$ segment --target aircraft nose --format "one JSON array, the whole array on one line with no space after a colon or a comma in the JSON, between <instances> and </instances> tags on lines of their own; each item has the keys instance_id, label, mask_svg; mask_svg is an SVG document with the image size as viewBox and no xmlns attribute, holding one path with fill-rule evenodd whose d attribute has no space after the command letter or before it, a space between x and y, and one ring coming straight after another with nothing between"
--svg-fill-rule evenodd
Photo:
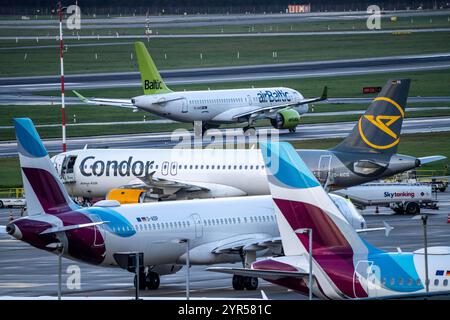
<instances>
[{"instance_id":1,"label":"aircraft nose","mask_svg":"<svg viewBox=\"0 0 450 320\"><path fill-rule=\"evenodd\" d=\"M13 223L8 223L6 227L6 232L10 235L19 240L22 238L22 233L21 233L19 228Z\"/></svg>"}]
</instances>

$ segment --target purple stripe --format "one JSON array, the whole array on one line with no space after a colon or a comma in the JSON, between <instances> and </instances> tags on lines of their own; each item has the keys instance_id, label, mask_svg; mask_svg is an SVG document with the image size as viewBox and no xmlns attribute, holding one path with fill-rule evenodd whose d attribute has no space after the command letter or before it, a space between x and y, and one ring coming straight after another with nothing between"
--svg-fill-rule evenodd
<instances>
[{"instance_id":1,"label":"purple stripe","mask_svg":"<svg viewBox=\"0 0 450 320\"><path fill-rule=\"evenodd\" d=\"M51 173L45 170L36 168L29 168L23 167L22 169L25 174L45 213L56 214L69 211L71 210L68 203L65 198L63 193L60 189L60 186Z\"/></svg>"},{"instance_id":2,"label":"purple stripe","mask_svg":"<svg viewBox=\"0 0 450 320\"><path fill-rule=\"evenodd\" d=\"M354 270L353 257L354 253L352 248L344 236L336 225L326 213L318 207L310 204L300 202L281 199L274 199L274 201L287 220L293 230L304 228L311 228L313 231L313 258L317 262L330 278L340 291L349 297L366 297L367 294L358 281L354 285L356 293L353 288L353 282ZM304 247L309 251L309 242L307 234L297 234Z\"/></svg>"}]
</instances>

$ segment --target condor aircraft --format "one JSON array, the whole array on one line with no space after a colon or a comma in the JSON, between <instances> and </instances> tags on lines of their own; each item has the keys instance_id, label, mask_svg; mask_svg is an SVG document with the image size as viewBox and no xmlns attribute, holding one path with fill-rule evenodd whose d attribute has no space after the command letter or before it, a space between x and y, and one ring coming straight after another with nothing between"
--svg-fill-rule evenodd
<instances>
[{"instance_id":1,"label":"condor aircraft","mask_svg":"<svg viewBox=\"0 0 450 320\"><path fill-rule=\"evenodd\" d=\"M167 87L160 75L150 55L142 42L135 42L135 49L141 76L144 95L138 96L131 99L109 99L97 98L89 99L74 91L77 96L85 103L97 105L107 105L144 110L175 121L191 123L198 121L202 121L202 133L211 128L218 128L221 124L240 123L247 123L244 132L250 129L254 130L254 122L259 119L270 119L272 126L278 129L287 129L291 132L295 132L297 126L300 122L300 115L308 112L308 104L319 101L326 100L326 86L320 98L306 99L297 90L282 87L221 90L192 91L174 92Z\"/></svg>"},{"instance_id":2,"label":"condor aircraft","mask_svg":"<svg viewBox=\"0 0 450 320\"><path fill-rule=\"evenodd\" d=\"M269 193L263 160L258 150L213 149L85 149L59 154L52 159L69 193L73 196L91 198L104 197L109 193L109 199L114 199L124 203L144 202L153 200L221 197L249 195L265 195ZM328 150L300 150L303 159L310 169L327 189L332 190L360 184L412 169L428 162L445 159L441 156L418 158L396 153L399 142L405 107L410 83L409 79L388 80L378 97L374 99L367 111L359 120L350 134L337 146Z\"/></svg>"},{"instance_id":3,"label":"condor aircraft","mask_svg":"<svg viewBox=\"0 0 450 320\"><path fill-rule=\"evenodd\" d=\"M207 270L234 274L235 283L242 284L244 277L259 277L271 282L308 295L310 289L316 297L328 299L381 298L394 298L429 297L435 295L450 295L445 274L450 268L450 247L428 247L428 279L433 279L426 289L426 262L423 249L412 252L386 252L369 244L358 235L347 223L339 210L301 158L302 153L297 154L290 144L281 144L262 144L261 149L264 157L272 197L285 256L256 261L248 268L233 268L211 267ZM308 232L312 233L312 253L310 249ZM313 277L312 286L308 286L310 270ZM311 257L312 265L308 265Z\"/></svg>"},{"instance_id":4,"label":"condor aircraft","mask_svg":"<svg viewBox=\"0 0 450 320\"><path fill-rule=\"evenodd\" d=\"M266 254L281 254L281 245L272 202L270 196L263 196L164 202L141 204L120 205L117 201L111 200L100 201L91 207L83 208L74 203L65 190L30 119L14 119L15 125L23 183L26 197L28 216L14 220L5 227L0 227L0 232L8 234L37 248L51 252L62 246L64 257L100 266L113 267L118 265L115 254L121 252L142 252L145 269L140 272L140 288L158 289L160 276L176 272L180 270L186 259L186 245L179 240L189 240L190 263L204 265L219 263L238 262L248 265L259 256ZM355 228L362 232L378 230L381 228L366 229L364 221L350 202L338 196L334 196L335 201ZM248 277L243 280L245 289L254 290L258 286L257 278Z\"/></svg>"}]
</instances>

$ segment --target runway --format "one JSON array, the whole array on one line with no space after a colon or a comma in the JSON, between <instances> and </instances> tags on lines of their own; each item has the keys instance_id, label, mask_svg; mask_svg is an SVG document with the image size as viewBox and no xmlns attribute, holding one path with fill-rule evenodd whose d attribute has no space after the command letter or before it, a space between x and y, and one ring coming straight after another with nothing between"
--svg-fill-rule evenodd
<instances>
[{"instance_id":1,"label":"runway","mask_svg":"<svg viewBox=\"0 0 450 320\"><path fill-rule=\"evenodd\" d=\"M0 236L0 299L7 297L55 297L57 290L57 256L37 249L17 240L13 240L8 236ZM120 269L110 268L102 268L63 259L63 297L87 299L85 298L106 297L130 299L134 297L133 278L132 274ZM257 291L234 291L231 287L231 276L203 271L207 266L192 266L191 271L191 298L198 298L204 297L213 298L238 299L261 299L261 288L270 299L295 299L302 300L306 297L261 280ZM404 252L417 250L423 247L423 230L421 221L412 219L412 216L404 216L392 215L392 210L382 207L379 215L375 215L372 207L364 211L366 220L369 227L375 227L382 226L382 221L386 221L394 228L389 237L385 237L384 232L372 232L360 235L370 243L388 251L397 251L399 247ZM428 225L429 246L450 246L450 226L447 222L447 217L450 207L450 192L438 193L438 199L443 201L440 210L433 210L425 211L430 214ZM156 291L141 291L142 296L148 298L167 298L172 299L185 297L185 289L186 271L184 267L178 273L161 277L161 287ZM69 290L65 285L68 278L67 269L71 264L79 267L81 271L81 289ZM0 225L6 225L10 211L18 218L18 209L0 209ZM233 266L229 264L224 266Z\"/></svg>"},{"instance_id":2,"label":"runway","mask_svg":"<svg viewBox=\"0 0 450 320\"><path fill-rule=\"evenodd\" d=\"M202 143L207 146L221 141L231 143L235 142L244 143L254 143L258 137L266 138L269 136L275 137L279 134L280 141L306 140L345 137L353 128L356 122L339 122L337 123L326 123L306 125L299 125L296 133L289 133L288 130L277 130L270 127L262 127L257 129L257 136L243 136L241 128L225 129L218 131L211 131L205 135L202 141L194 137L192 131L186 131L182 134L180 133L172 135L171 132L101 136L73 138L67 138L67 150L81 149L85 147L92 148L165 148L177 146L191 146L195 143ZM402 134L416 133L426 133L446 131L450 131L450 117L432 117L428 118L409 118L404 120L402 130ZM17 156L17 143L13 141L0 142L0 157L8 157ZM61 153L61 139L46 139L43 143L49 153Z\"/></svg>"},{"instance_id":3,"label":"runway","mask_svg":"<svg viewBox=\"0 0 450 320\"><path fill-rule=\"evenodd\" d=\"M93 29L122 28L142 28L148 20L152 28L179 28L236 25L248 24L252 25L265 24L298 23L308 23L322 21L339 21L367 19L368 13L363 11L359 12L358 11L348 12L315 12L296 14L275 13L225 14L200 14L148 16L103 17L99 18L85 17L82 12L83 28ZM54 28L57 23L57 19L31 19L27 20L4 20L0 21L0 26L7 28L32 28L39 29ZM389 17L393 16L402 17L441 16L450 14L448 10L423 11L405 10L399 10L397 11L383 11L383 17Z\"/></svg>"},{"instance_id":4,"label":"runway","mask_svg":"<svg viewBox=\"0 0 450 320\"><path fill-rule=\"evenodd\" d=\"M394 56L374 58L321 61L240 66L170 70L163 70L159 72L166 83L170 85L179 84L193 84L264 80L317 77L324 77L369 74L384 72L391 72L448 69L450 65L450 53L436 53L438 54ZM141 85L139 72L120 72L112 73L65 75L65 86L66 90L90 88L88 89L123 87L137 87ZM60 83L60 78L55 76L39 76L35 77L16 77L0 78L0 94L8 96L11 102L11 91L28 92L59 89ZM21 93L17 93L19 99Z\"/></svg>"}]
</instances>

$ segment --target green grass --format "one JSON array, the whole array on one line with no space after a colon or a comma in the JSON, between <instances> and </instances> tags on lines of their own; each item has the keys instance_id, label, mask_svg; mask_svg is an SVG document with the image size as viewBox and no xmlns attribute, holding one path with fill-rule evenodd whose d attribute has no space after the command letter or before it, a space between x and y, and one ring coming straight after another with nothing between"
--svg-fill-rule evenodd
<instances>
[{"instance_id":1,"label":"green grass","mask_svg":"<svg viewBox=\"0 0 450 320\"><path fill-rule=\"evenodd\" d=\"M399 146L398 153L410 155L418 157L430 155L443 155L450 159L450 132L445 132L441 133L414 134L402 135ZM0 188L13 187L21 187L22 183L19 168L18 157L12 158L0 158ZM304 140L292 142L294 147L304 149L327 149L332 147L339 143L343 139L318 139L316 140ZM447 170L448 160L446 160L422 167L422 169L429 170Z\"/></svg>"},{"instance_id":2,"label":"green grass","mask_svg":"<svg viewBox=\"0 0 450 320\"><path fill-rule=\"evenodd\" d=\"M148 46L158 68L163 69L198 67L225 66L322 60L362 58L397 55L434 53L450 51L449 33L445 32L435 33L417 33L401 36L389 34L322 36L302 36L264 37L245 38L240 37L223 39L219 38L197 39L151 39ZM134 60L129 59L134 50L132 45L118 45L113 46L83 47L71 47L65 54L65 74L99 72L126 71L133 71L137 70ZM31 49L13 49L0 51L0 61L9 61L1 65L1 72L2 76L44 75L49 74L57 75L59 71L58 47L35 50ZM278 58L274 59L272 54L275 50L278 54ZM65 43L76 43L76 39ZM240 60L235 56L240 52ZM204 55L200 61L200 53ZM98 60L94 59L97 52ZM167 60L163 57L167 53ZM55 44L53 40L49 43ZM27 57L24 61L26 52Z\"/></svg>"},{"instance_id":3,"label":"green grass","mask_svg":"<svg viewBox=\"0 0 450 320\"><path fill-rule=\"evenodd\" d=\"M74 118L77 123L108 122L131 121L143 121L145 115L145 120L150 120L160 118L147 112L134 112L130 109L126 109L118 107L83 105L71 105L66 107L66 118L68 123L74 123ZM0 106L0 126L5 126L12 125L12 118L27 117L31 117L36 125L51 124L57 124L61 123L61 109L59 104L52 106Z\"/></svg>"},{"instance_id":4,"label":"green grass","mask_svg":"<svg viewBox=\"0 0 450 320\"><path fill-rule=\"evenodd\" d=\"M338 31L367 30L366 19L353 19L349 20L326 21L289 23L290 22L271 24L251 24L206 26L200 27L170 28L153 28L150 26L153 35L174 34L194 34L249 33L293 32ZM447 16L434 16L432 17L422 16L412 18L406 17L398 17L398 22L391 22L390 18L384 17L381 20L381 25L383 30L422 29L450 27L450 23ZM144 34L145 30L143 22L136 27L132 24L125 28L93 29L82 28L76 32L66 29L63 32L68 35L78 35L82 36L95 35L113 35L117 32L121 35L135 35ZM37 36L55 36L59 33L56 24L54 28L40 29L20 29L12 27L3 27L0 31L0 36L16 35ZM95 25L90 22L89 25Z\"/></svg>"},{"instance_id":5,"label":"green grass","mask_svg":"<svg viewBox=\"0 0 450 320\"><path fill-rule=\"evenodd\" d=\"M11 187L22 187L22 182L20 172L19 162L17 157L11 158L0 158L0 188Z\"/></svg>"}]
</instances>

